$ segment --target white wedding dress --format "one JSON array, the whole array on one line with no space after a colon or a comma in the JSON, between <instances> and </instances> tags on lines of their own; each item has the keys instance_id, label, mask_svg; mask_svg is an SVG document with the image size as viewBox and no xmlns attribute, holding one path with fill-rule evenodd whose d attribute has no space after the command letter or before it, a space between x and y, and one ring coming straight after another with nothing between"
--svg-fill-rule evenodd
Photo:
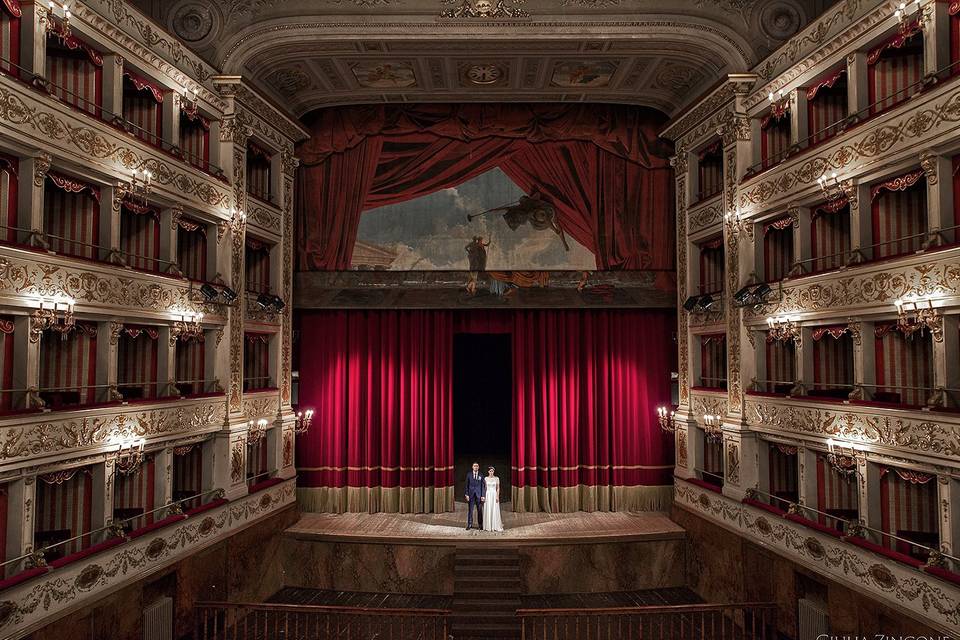
<instances>
[{"instance_id":1,"label":"white wedding dress","mask_svg":"<svg viewBox=\"0 0 960 640\"><path fill-rule=\"evenodd\" d=\"M483 530L500 532L504 531L501 518L500 505L497 498L499 489L499 478L486 476L484 480L486 489L483 513Z\"/></svg>"}]
</instances>

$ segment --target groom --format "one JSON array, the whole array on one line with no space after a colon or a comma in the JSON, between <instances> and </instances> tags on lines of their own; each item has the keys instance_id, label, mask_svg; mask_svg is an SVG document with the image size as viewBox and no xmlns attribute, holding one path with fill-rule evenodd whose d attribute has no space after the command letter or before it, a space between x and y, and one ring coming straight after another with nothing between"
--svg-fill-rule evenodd
<instances>
[{"instance_id":1,"label":"groom","mask_svg":"<svg viewBox=\"0 0 960 640\"><path fill-rule=\"evenodd\" d=\"M485 483L484 478L479 472L479 463L473 462L471 471L467 473L466 482L465 498L468 503L468 520L466 528L467 530L471 529L474 505L476 506L478 522L477 528L482 530L483 522L483 506L485 491Z\"/></svg>"}]
</instances>

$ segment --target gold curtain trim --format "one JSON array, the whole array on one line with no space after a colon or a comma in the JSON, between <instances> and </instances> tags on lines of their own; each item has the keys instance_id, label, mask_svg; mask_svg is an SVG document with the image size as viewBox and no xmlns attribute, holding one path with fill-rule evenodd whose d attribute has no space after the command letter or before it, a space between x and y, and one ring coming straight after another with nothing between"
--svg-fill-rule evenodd
<instances>
[{"instance_id":1,"label":"gold curtain trim","mask_svg":"<svg viewBox=\"0 0 960 640\"><path fill-rule=\"evenodd\" d=\"M334 513L430 513L453 512L455 491L453 486L444 487L331 487L297 488L297 498L300 509L307 512Z\"/></svg>"},{"instance_id":2,"label":"gold curtain trim","mask_svg":"<svg viewBox=\"0 0 960 640\"><path fill-rule=\"evenodd\" d=\"M672 506L674 489L673 485L653 486L597 486L580 485L573 487L512 487L512 510L519 513L526 512L542 512L555 513L585 511L668 511Z\"/></svg>"},{"instance_id":3,"label":"gold curtain trim","mask_svg":"<svg viewBox=\"0 0 960 640\"><path fill-rule=\"evenodd\" d=\"M452 464L448 466L411 466L413 467L401 466L388 467L382 466L329 466L307 467L297 467L301 471L374 471L376 470L385 471L447 471L455 469Z\"/></svg>"}]
</instances>

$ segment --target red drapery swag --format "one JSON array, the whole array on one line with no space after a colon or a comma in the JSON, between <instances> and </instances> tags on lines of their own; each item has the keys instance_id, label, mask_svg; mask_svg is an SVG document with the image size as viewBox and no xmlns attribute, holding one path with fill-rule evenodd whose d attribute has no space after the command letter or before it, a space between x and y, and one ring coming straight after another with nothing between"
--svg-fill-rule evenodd
<instances>
[{"instance_id":1,"label":"red drapery swag","mask_svg":"<svg viewBox=\"0 0 960 640\"><path fill-rule=\"evenodd\" d=\"M918 83L922 80L924 73L923 37L919 22L914 22L870 51L868 55L868 92L871 114L877 114L907 99L922 88Z\"/></svg>"},{"instance_id":2,"label":"red drapery swag","mask_svg":"<svg viewBox=\"0 0 960 640\"><path fill-rule=\"evenodd\" d=\"M248 193L261 200L270 201L271 179L271 157L270 153L254 143L250 142L247 149L246 176Z\"/></svg>"},{"instance_id":3,"label":"red drapery swag","mask_svg":"<svg viewBox=\"0 0 960 640\"><path fill-rule=\"evenodd\" d=\"M672 313L652 311L536 311L511 313L489 321L463 323L460 314L447 311L403 311L359 312L314 312L302 316L301 331L322 332L326 339L300 343L301 404L318 407L313 428L299 448L300 497L308 509L330 511L450 512L460 479L453 475L452 383L454 329L487 331L490 327L512 333L514 396L512 481L514 510L564 511L660 508L668 501L672 453L655 422L653 408L669 400L669 373L674 355L669 338L675 321Z\"/></svg>"},{"instance_id":4,"label":"red drapery swag","mask_svg":"<svg viewBox=\"0 0 960 640\"><path fill-rule=\"evenodd\" d=\"M700 386L708 388L726 388L727 378L726 349L726 334L718 334L704 335L700 337L701 360L700 365Z\"/></svg>"},{"instance_id":5,"label":"red drapery swag","mask_svg":"<svg viewBox=\"0 0 960 640\"><path fill-rule=\"evenodd\" d=\"M839 517L857 517L858 501L856 475L846 476L836 471L825 459L823 455L818 454L816 460L817 492L818 510L833 514ZM826 525L833 525L835 521L827 518L823 515L818 515L819 524Z\"/></svg>"},{"instance_id":6,"label":"red drapery swag","mask_svg":"<svg viewBox=\"0 0 960 640\"><path fill-rule=\"evenodd\" d=\"M21 11L18 0L3 0L0 4L0 59L0 70L19 78L19 70L15 65L19 65L20 59L20 37Z\"/></svg>"},{"instance_id":7,"label":"red drapery swag","mask_svg":"<svg viewBox=\"0 0 960 640\"><path fill-rule=\"evenodd\" d=\"M556 209L563 229L596 255L598 269L673 268L673 181L667 151L656 142L656 129L662 121L649 110L608 105L454 105L370 106L321 109L312 124L312 138L298 147L298 155L304 162L298 182L299 268L304 271L348 269L362 210L417 198L456 185L497 167L529 194L535 187Z\"/></svg>"},{"instance_id":8,"label":"red drapery swag","mask_svg":"<svg viewBox=\"0 0 960 640\"><path fill-rule=\"evenodd\" d=\"M874 248L874 257L878 259L911 253L920 249L926 241L925 233L927 229L927 190L923 170L917 170L876 185L871 188L871 214L873 237L873 242L880 245Z\"/></svg>"},{"instance_id":9,"label":"red drapery swag","mask_svg":"<svg viewBox=\"0 0 960 640\"><path fill-rule=\"evenodd\" d=\"M51 330L44 331L40 345L40 389L57 389L40 393L54 408L62 405L81 404L91 404L97 401L97 392L93 387L96 383L96 357L97 325L77 322L73 331L64 334Z\"/></svg>"},{"instance_id":10,"label":"red drapery swag","mask_svg":"<svg viewBox=\"0 0 960 640\"><path fill-rule=\"evenodd\" d=\"M173 448L172 468L172 496L174 500L182 500L200 494L203 490L203 447L200 443ZM202 499L196 498L183 503L184 510L194 508L200 505Z\"/></svg>"},{"instance_id":11,"label":"red drapery swag","mask_svg":"<svg viewBox=\"0 0 960 640\"><path fill-rule=\"evenodd\" d=\"M128 399L156 397L157 393L158 344L159 332L155 327L126 326L121 330L118 346L118 387L121 394Z\"/></svg>"},{"instance_id":12,"label":"red drapery swag","mask_svg":"<svg viewBox=\"0 0 960 640\"><path fill-rule=\"evenodd\" d=\"M16 230L18 217L18 182L19 160L14 157L0 154L0 225L4 225L0 230L0 237L9 242L16 242L17 238Z\"/></svg>"},{"instance_id":13,"label":"red drapery swag","mask_svg":"<svg viewBox=\"0 0 960 640\"><path fill-rule=\"evenodd\" d=\"M131 132L149 144L159 146L162 141L162 132L163 112L162 107L163 97L163 91L160 87L132 71L125 68L123 86L123 118L135 125Z\"/></svg>"},{"instance_id":14,"label":"red drapery swag","mask_svg":"<svg viewBox=\"0 0 960 640\"><path fill-rule=\"evenodd\" d=\"M120 232L121 250L127 265L133 268L154 271L159 271L160 265L157 259L160 253L160 212L156 208L142 205L125 199L121 204Z\"/></svg>"},{"instance_id":15,"label":"red drapery swag","mask_svg":"<svg viewBox=\"0 0 960 640\"><path fill-rule=\"evenodd\" d=\"M260 333L246 333L244 351L244 391L271 388L269 353L270 334Z\"/></svg>"},{"instance_id":16,"label":"red drapery swag","mask_svg":"<svg viewBox=\"0 0 960 640\"><path fill-rule=\"evenodd\" d=\"M65 36L60 21L55 19L53 29L47 32L46 77L51 84L51 93L64 102L100 118L102 105L102 76L103 58L101 53L75 36Z\"/></svg>"},{"instance_id":17,"label":"red drapery swag","mask_svg":"<svg viewBox=\"0 0 960 640\"><path fill-rule=\"evenodd\" d=\"M764 265L764 279L769 282L778 281L786 277L792 268L794 260L793 220L789 216L775 220L764 225L763 251Z\"/></svg>"},{"instance_id":18,"label":"red drapery swag","mask_svg":"<svg viewBox=\"0 0 960 640\"><path fill-rule=\"evenodd\" d=\"M208 120L195 112L182 109L180 119L180 147L187 161L194 166L206 171L210 171L210 124Z\"/></svg>"},{"instance_id":19,"label":"red drapery swag","mask_svg":"<svg viewBox=\"0 0 960 640\"><path fill-rule=\"evenodd\" d=\"M819 327L813 331L813 340L814 389L822 395L846 396L852 388L854 380L853 340L849 334L846 325L841 327Z\"/></svg>"},{"instance_id":20,"label":"red drapery swag","mask_svg":"<svg viewBox=\"0 0 960 640\"><path fill-rule=\"evenodd\" d=\"M917 406L925 406L933 388L933 356L932 337L927 333L918 333L908 337L896 329L896 323L875 324L875 371L877 388L874 399L881 402L889 402Z\"/></svg>"},{"instance_id":21,"label":"red drapery swag","mask_svg":"<svg viewBox=\"0 0 960 640\"><path fill-rule=\"evenodd\" d=\"M246 290L260 293L270 291L270 247L265 243L248 237L246 247L245 263L246 275Z\"/></svg>"},{"instance_id":22,"label":"red drapery swag","mask_svg":"<svg viewBox=\"0 0 960 640\"><path fill-rule=\"evenodd\" d=\"M846 76L846 69L842 68L832 73L807 89L808 130L811 137L810 144L817 144L839 133L843 121L848 115L848 102Z\"/></svg>"},{"instance_id":23,"label":"red drapery swag","mask_svg":"<svg viewBox=\"0 0 960 640\"><path fill-rule=\"evenodd\" d=\"M91 531L92 509L92 474L90 468L82 468L40 476L36 486L36 518L34 539L37 549L49 543L83 535ZM89 536L84 536L57 548L63 556L74 553L90 545Z\"/></svg>"},{"instance_id":24,"label":"red drapery swag","mask_svg":"<svg viewBox=\"0 0 960 640\"><path fill-rule=\"evenodd\" d=\"M724 290L724 253L722 236L699 244L700 256L699 287L700 293L714 293Z\"/></svg>"},{"instance_id":25,"label":"red drapery swag","mask_svg":"<svg viewBox=\"0 0 960 640\"><path fill-rule=\"evenodd\" d=\"M849 256L851 241L849 203L847 198L840 198L814 208L811 218L811 242L812 272L818 272L838 268L846 264Z\"/></svg>"},{"instance_id":26,"label":"red drapery swag","mask_svg":"<svg viewBox=\"0 0 960 640\"><path fill-rule=\"evenodd\" d=\"M116 474L114 489L114 510L140 510L147 515L143 518L132 522L133 529L154 523L154 514L148 513L154 509L155 503L155 461L152 456L145 457L144 463L135 472L128 474ZM133 513L121 514L117 516L132 517Z\"/></svg>"},{"instance_id":27,"label":"red drapery swag","mask_svg":"<svg viewBox=\"0 0 960 640\"><path fill-rule=\"evenodd\" d=\"M13 316L0 316L0 391L5 391L0 394L0 411L7 411L14 408L14 401L13 394L5 392L13 389L13 382L14 360L15 355L14 348L15 344L14 335L15 324Z\"/></svg>"},{"instance_id":28,"label":"red drapery swag","mask_svg":"<svg viewBox=\"0 0 960 640\"><path fill-rule=\"evenodd\" d=\"M762 168L766 168L782 160L790 146L791 132L789 101L783 100L772 105L770 113L761 119L761 158Z\"/></svg>"},{"instance_id":29,"label":"red drapery swag","mask_svg":"<svg viewBox=\"0 0 960 640\"><path fill-rule=\"evenodd\" d=\"M175 349L175 373L178 390L184 395L196 395L204 392L205 364L205 344L203 340L189 339L191 340L178 340Z\"/></svg>"},{"instance_id":30,"label":"red drapery swag","mask_svg":"<svg viewBox=\"0 0 960 640\"><path fill-rule=\"evenodd\" d=\"M881 468L880 494L881 529L887 533L915 540L918 534L927 539L923 544L938 548L939 519L937 493L937 482L931 482L932 476L890 467ZM884 537L884 546L910 554L910 544Z\"/></svg>"},{"instance_id":31,"label":"red drapery swag","mask_svg":"<svg viewBox=\"0 0 960 640\"><path fill-rule=\"evenodd\" d=\"M47 174L44 197L44 230L49 236L50 248L58 253L91 259L97 259L97 249L93 245L98 244L99 236L100 191L97 187L53 172Z\"/></svg>"},{"instance_id":32,"label":"red drapery swag","mask_svg":"<svg viewBox=\"0 0 960 640\"><path fill-rule=\"evenodd\" d=\"M179 269L188 279L199 281L205 281L207 277L207 228L205 224L191 219L181 218L178 220L177 241L177 261Z\"/></svg>"},{"instance_id":33,"label":"red drapery swag","mask_svg":"<svg viewBox=\"0 0 960 640\"><path fill-rule=\"evenodd\" d=\"M768 382L764 383L765 391L775 393L787 393L793 385L796 377L796 355L795 344L793 340L774 340L768 334L765 347L765 357L766 373L764 377Z\"/></svg>"},{"instance_id":34,"label":"red drapery swag","mask_svg":"<svg viewBox=\"0 0 960 640\"><path fill-rule=\"evenodd\" d=\"M798 500L798 481L799 469L797 452L796 448L787 448L782 445L770 444L768 448L768 463L769 493L773 495L792 502ZM786 510L787 504L777 501L772 501L774 506Z\"/></svg>"}]
</instances>

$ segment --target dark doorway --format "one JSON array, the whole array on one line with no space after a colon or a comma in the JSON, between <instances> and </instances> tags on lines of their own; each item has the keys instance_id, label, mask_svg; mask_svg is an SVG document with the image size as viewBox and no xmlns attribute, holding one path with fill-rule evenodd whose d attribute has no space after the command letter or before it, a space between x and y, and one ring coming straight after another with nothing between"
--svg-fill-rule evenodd
<instances>
[{"instance_id":1,"label":"dark doorway","mask_svg":"<svg viewBox=\"0 0 960 640\"><path fill-rule=\"evenodd\" d=\"M512 375L511 336L507 334L485 334L470 333L454 335L453 405L456 496L462 502L464 479L473 461L478 461L482 468L480 472L485 474L488 466L494 466L501 483L501 502L509 502L511 493L510 475L512 419Z\"/></svg>"}]
</instances>

